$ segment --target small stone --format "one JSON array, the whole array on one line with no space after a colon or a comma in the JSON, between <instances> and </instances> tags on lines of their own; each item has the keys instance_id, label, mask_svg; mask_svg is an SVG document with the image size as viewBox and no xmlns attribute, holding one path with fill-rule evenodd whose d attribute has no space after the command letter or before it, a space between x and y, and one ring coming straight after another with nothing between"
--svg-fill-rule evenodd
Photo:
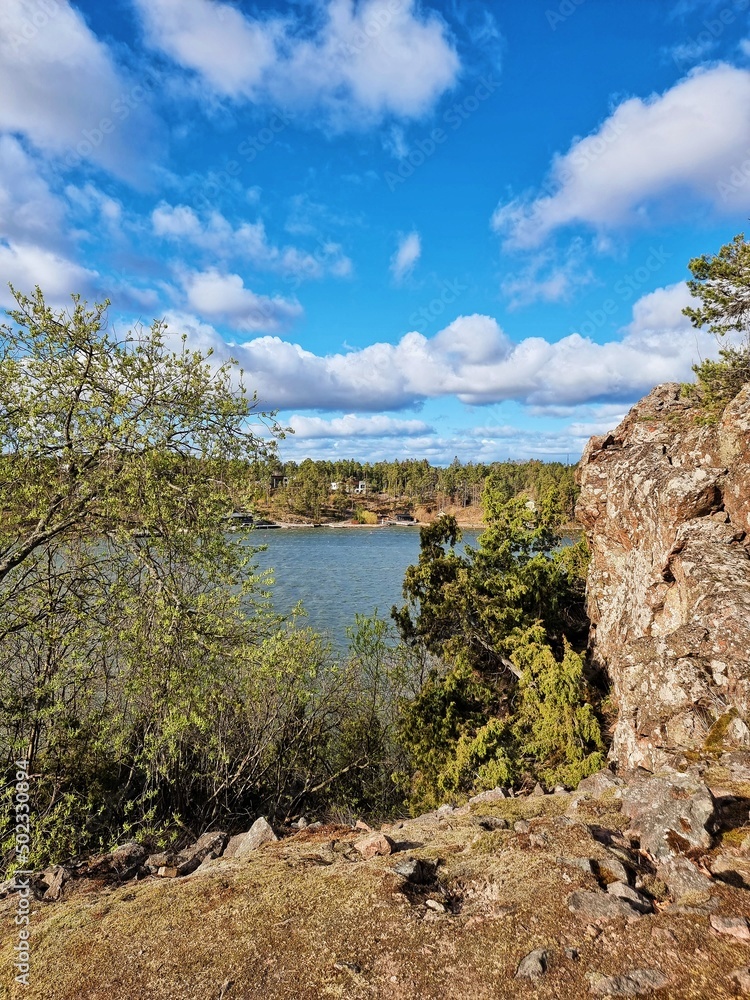
<instances>
[{"instance_id":1,"label":"small stone","mask_svg":"<svg viewBox=\"0 0 750 1000\"><path fill-rule=\"evenodd\" d=\"M720 934L727 935L746 942L750 941L750 926L746 918L742 917L728 917L712 914L710 918L710 924L713 930Z\"/></svg>"},{"instance_id":2,"label":"small stone","mask_svg":"<svg viewBox=\"0 0 750 1000\"><path fill-rule=\"evenodd\" d=\"M630 872L620 860L609 854L605 859L596 859L595 864L600 875L610 875L618 882L628 884L630 875Z\"/></svg>"},{"instance_id":3,"label":"small stone","mask_svg":"<svg viewBox=\"0 0 750 1000\"><path fill-rule=\"evenodd\" d=\"M492 831L506 829L510 828L507 820L503 818L495 816L477 816L474 821L478 825L483 829L487 831Z\"/></svg>"},{"instance_id":4,"label":"small stone","mask_svg":"<svg viewBox=\"0 0 750 1000\"><path fill-rule=\"evenodd\" d=\"M531 980L539 978L546 973L548 964L548 952L543 949L536 949L523 958L519 964L514 978L521 979L529 979Z\"/></svg>"},{"instance_id":5,"label":"small stone","mask_svg":"<svg viewBox=\"0 0 750 1000\"><path fill-rule=\"evenodd\" d=\"M425 905L430 909L438 913L446 913L446 908L443 904L436 900L431 898L425 900Z\"/></svg>"},{"instance_id":6,"label":"small stone","mask_svg":"<svg viewBox=\"0 0 750 1000\"><path fill-rule=\"evenodd\" d=\"M368 824L359 818L354 825L354 829L360 831L369 833L373 832L373 828Z\"/></svg>"},{"instance_id":7,"label":"small stone","mask_svg":"<svg viewBox=\"0 0 750 1000\"><path fill-rule=\"evenodd\" d=\"M618 976L605 976L598 973L590 973L588 977L590 982L590 989L593 994L599 996L629 997L645 995L654 990L659 989L668 983L668 978L658 970L648 969L640 969Z\"/></svg>"},{"instance_id":8,"label":"small stone","mask_svg":"<svg viewBox=\"0 0 750 1000\"><path fill-rule=\"evenodd\" d=\"M64 884L67 880L70 874L60 865L56 870L43 897L44 900L51 901L56 901L60 898Z\"/></svg>"},{"instance_id":9,"label":"small stone","mask_svg":"<svg viewBox=\"0 0 750 1000\"><path fill-rule=\"evenodd\" d=\"M246 833L236 835L229 840L223 856L227 858L241 858L258 849L267 843L279 840L265 817L259 817Z\"/></svg>"},{"instance_id":10,"label":"small stone","mask_svg":"<svg viewBox=\"0 0 750 1000\"><path fill-rule=\"evenodd\" d=\"M436 810L437 816L442 818L451 814L455 811L454 807L450 804L445 804L441 806Z\"/></svg>"},{"instance_id":11,"label":"small stone","mask_svg":"<svg viewBox=\"0 0 750 1000\"><path fill-rule=\"evenodd\" d=\"M579 949L572 947L566 947L564 950L565 957L573 961L578 961L580 957Z\"/></svg>"},{"instance_id":12,"label":"small stone","mask_svg":"<svg viewBox=\"0 0 750 1000\"><path fill-rule=\"evenodd\" d=\"M227 840L227 834L222 831L206 832L190 847L179 853L172 863L177 867L179 876L188 875L197 869L204 861L220 857Z\"/></svg>"},{"instance_id":13,"label":"small stone","mask_svg":"<svg viewBox=\"0 0 750 1000\"><path fill-rule=\"evenodd\" d=\"M735 970L730 974L730 978L735 981L735 982L743 992L750 993L750 967L742 967Z\"/></svg>"},{"instance_id":14,"label":"small stone","mask_svg":"<svg viewBox=\"0 0 750 1000\"><path fill-rule=\"evenodd\" d=\"M499 786L497 787L480 793L469 799L469 804L490 803L497 801L506 799L508 796L506 790Z\"/></svg>"},{"instance_id":15,"label":"small stone","mask_svg":"<svg viewBox=\"0 0 750 1000\"><path fill-rule=\"evenodd\" d=\"M529 838L529 842L532 847L541 849L547 846L548 839L545 834L537 833L532 833Z\"/></svg>"},{"instance_id":16,"label":"small stone","mask_svg":"<svg viewBox=\"0 0 750 1000\"><path fill-rule=\"evenodd\" d=\"M379 833L378 832L359 840L354 843L354 847L362 856L364 860L379 856L385 856L391 854L393 850L394 844L385 834Z\"/></svg>"},{"instance_id":17,"label":"small stone","mask_svg":"<svg viewBox=\"0 0 750 1000\"><path fill-rule=\"evenodd\" d=\"M404 859L394 866L393 871L397 874L413 884L428 884L434 881L437 865L436 861L429 859L420 859L411 857Z\"/></svg>"},{"instance_id":18,"label":"small stone","mask_svg":"<svg viewBox=\"0 0 750 1000\"><path fill-rule=\"evenodd\" d=\"M610 883L607 887L607 893L627 902L641 913L649 913L653 912L653 906L651 900L647 898L644 894L632 888L627 883L619 882Z\"/></svg>"},{"instance_id":19,"label":"small stone","mask_svg":"<svg viewBox=\"0 0 750 1000\"><path fill-rule=\"evenodd\" d=\"M524 820L520 820L515 822L513 828L516 833L523 834L528 833L530 829L530 825L528 821Z\"/></svg>"},{"instance_id":20,"label":"small stone","mask_svg":"<svg viewBox=\"0 0 750 1000\"><path fill-rule=\"evenodd\" d=\"M568 908L575 914L591 921L607 921L622 917L629 918L640 917L641 913L628 901L602 893L598 893L581 890L572 893L568 898Z\"/></svg>"},{"instance_id":21,"label":"small stone","mask_svg":"<svg viewBox=\"0 0 750 1000\"><path fill-rule=\"evenodd\" d=\"M177 868L173 866L161 866L157 871L157 876L164 878L174 878L178 877L179 873Z\"/></svg>"},{"instance_id":22,"label":"small stone","mask_svg":"<svg viewBox=\"0 0 750 1000\"><path fill-rule=\"evenodd\" d=\"M543 796L546 794L544 788L538 782L531 793L532 796Z\"/></svg>"},{"instance_id":23,"label":"small stone","mask_svg":"<svg viewBox=\"0 0 750 1000\"><path fill-rule=\"evenodd\" d=\"M348 971L355 975L359 975L362 971L361 967L356 963L344 961L338 961L334 963L334 968L340 971Z\"/></svg>"},{"instance_id":24,"label":"small stone","mask_svg":"<svg viewBox=\"0 0 750 1000\"><path fill-rule=\"evenodd\" d=\"M567 794L567 790L564 786L560 785L556 785L553 790L553 794Z\"/></svg>"},{"instance_id":25,"label":"small stone","mask_svg":"<svg viewBox=\"0 0 750 1000\"><path fill-rule=\"evenodd\" d=\"M315 832L323 827L323 823L320 821L316 821L309 824L306 828L309 832Z\"/></svg>"},{"instance_id":26,"label":"small stone","mask_svg":"<svg viewBox=\"0 0 750 1000\"><path fill-rule=\"evenodd\" d=\"M574 866L574 867L579 868L587 874L592 874L593 872L592 860L587 858L574 857L570 856L563 856L556 859L558 864Z\"/></svg>"}]
</instances>

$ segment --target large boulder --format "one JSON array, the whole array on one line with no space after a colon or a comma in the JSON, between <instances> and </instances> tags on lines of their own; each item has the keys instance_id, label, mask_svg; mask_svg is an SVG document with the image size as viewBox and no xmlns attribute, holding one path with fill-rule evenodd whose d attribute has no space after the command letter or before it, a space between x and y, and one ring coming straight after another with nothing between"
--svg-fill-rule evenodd
<instances>
[{"instance_id":1,"label":"large boulder","mask_svg":"<svg viewBox=\"0 0 750 1000\"><path fill-rule=\"evenodd\" d=\"M612 755L624 768L644 767L652 772L667 763L675 750L701 750L705 745L750 747L747 719L750 706L750 463L750 387L746 387L728 406L719 422L710 426L696 420L696 408L682 397L679 384L657 386L610 435L591 439L581 460L578 518L585 527L591 551L586 603L592 624L591 645L595 662L608 671L619 710Z\"/></svg>"},{"instance_id":2,"label":"large boulder","mask_svg":"<svg viewBox=\"0 0 750 1000\"><path fill-rule=\"evenodd\" d=\"M627 788L623 797L623 812L630 818L632 831L639 837L641 849L646 851L657 861L669 860L675 854L686 854L696 848L705 850L710 849L716 810L713 797L707 786L696 776L686 773L667 773L634 783Z\"/></svg>"},{"instance_id":3,"label":"large boulder","mask_svg":"<svg viewBox=\"0 0 750 1000\"><path fill-rule=\"evenodd\" d=\"M232 837L229 841L224 852L224 858L241 858L255 851L267 843L279 840L265 817L259 817L247 832Z\"/></svg>"}]
</instances>

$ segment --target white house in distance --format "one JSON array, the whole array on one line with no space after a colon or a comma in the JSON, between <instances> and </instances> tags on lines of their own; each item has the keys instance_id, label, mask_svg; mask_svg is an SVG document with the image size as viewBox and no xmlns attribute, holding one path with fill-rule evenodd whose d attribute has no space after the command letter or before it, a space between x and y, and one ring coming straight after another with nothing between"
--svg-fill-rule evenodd
<instances>
[{"instance_id":1,"label":"white house in distance","mask_svg":"<svg viewBox=\"0 0 750 1000\"><path fill-rule=\"evenodd\" d=\"M366 481L358 481L355 486L354 482L346 483L339 481L335 481L330 484L331 491L336 492L343 489L347 494L367 494L367 485Z\"/></svg>"}]
</instances>

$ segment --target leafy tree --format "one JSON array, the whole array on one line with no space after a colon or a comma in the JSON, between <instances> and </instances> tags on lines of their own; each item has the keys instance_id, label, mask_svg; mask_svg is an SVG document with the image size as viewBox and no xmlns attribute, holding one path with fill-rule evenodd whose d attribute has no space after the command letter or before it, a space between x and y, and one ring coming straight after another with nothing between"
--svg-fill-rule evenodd
<instances>
[{"instance_id":1,"label":"leafy tree","mask_svg":"<svg viewBox=\"0 0 750 1000\"><path fill-rule=\"evenodd\" d=\"M232 510L238 472L269 448L248 421L256 417L277 433L274 415L259 413L229 364L217 367L182 341L171 351L162 322L119 339L107 327L107 302L90 309L75 296L71 312L49 309L39 288L31 298L17 293L11 324L3 327L0 365L0 635L4 669L0 681L0 752L5 769L23 755L39 777L35 783L38 833L47 851L96 843L129 822L144 828L177 812L203 808L191 787L206 780L214 720L223 713L232 668L240 676L245 652L279 627L265 607L262 587L249 570L253 550L224 532L224 516Z\"/></svg>"},{"instance_id":2,"label":"leafy tree","mask_svg":"<svg viewBox=\"0 0 750 1000\"><path fill-rule=\"evenodd\" d=\"M411 802L415 810L433 806L451 795L533 776L573 782L601 765L601 736L583 672L583 660L572 650L585 644L588 624L583 605L587 559L584 542L560 549L556 525L566 518L559 499L537 505L511 493L506 477L490 475L485 486L485 515L488 525L476 550L455 551L461 534L454 519L446 516L422 530L419 562L406 571L403 593L409 603L391 612L405 642L424 647L434 658L434 667L418 697L405 709L401 734L416 763Z\"/></svg>"},{"instance_id":3,"label":"leafy tree","mask_svg":"<svg viewBox=\"0 0 750 1000\"><path fill-rule=\"evenodd\" d=\"M729 243L722 246L717 254L700 256L691 260L688 265L694 278L687 283L691 293L700 303L682 310L696 329L706 328L719 339L732 334L739 335L739 343L719 350L720 361L707 360L693 366L698 382L698 389L703 403L709 411L723 408L750 380L750 245L745 240L744 234L740 233Z\"/></svg>"}]
</instances>

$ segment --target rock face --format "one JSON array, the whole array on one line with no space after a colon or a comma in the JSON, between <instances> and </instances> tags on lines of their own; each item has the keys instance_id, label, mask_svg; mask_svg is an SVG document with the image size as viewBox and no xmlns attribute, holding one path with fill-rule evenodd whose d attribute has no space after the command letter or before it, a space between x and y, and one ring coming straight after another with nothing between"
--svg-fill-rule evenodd
<instances>
[{"instance_id":1,"label":"rock face","mask_svg":"<svg viewBox=\"0 0 750 1000\"><path fill-rule=\"evenodd\" d=\"M622 423L608 436L591 438L581 460L578 517L586 530L592 556L588 582L588 610L592 623L592 649L595 662L608 671L619 710L612 755L626 769L642 766L652 771L668 762L671 751L750 745L747 721L750 699L750 385L729 404L718 424L701 426L691 403L681 397L678 384L660 385L634 407Z\"/></svg>"}]
</instances>

